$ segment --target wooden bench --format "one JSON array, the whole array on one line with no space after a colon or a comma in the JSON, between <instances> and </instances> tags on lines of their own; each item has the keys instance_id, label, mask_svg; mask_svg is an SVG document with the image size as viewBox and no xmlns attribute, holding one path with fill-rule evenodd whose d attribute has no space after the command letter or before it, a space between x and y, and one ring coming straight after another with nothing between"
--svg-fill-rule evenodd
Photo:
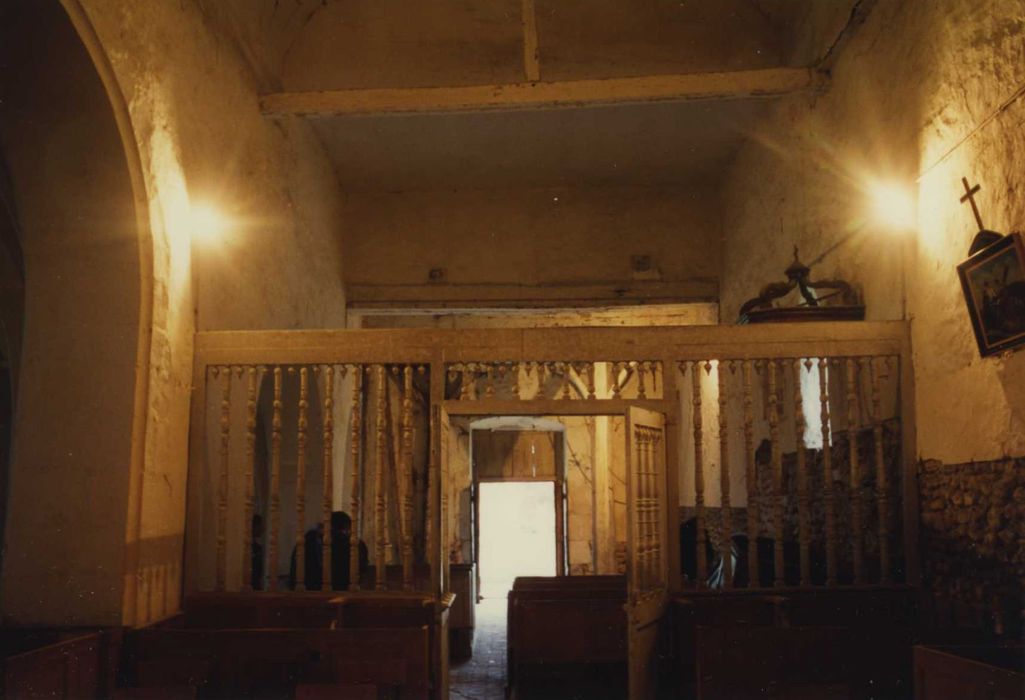
<instances>
[{"instance_id":1,"label":"wooden bench","mask_svg":"<svg viewBox=\"0 0 1025 700\"><path fill-rule=\"evenodd\" d=\"M622 697L626 687L627 636L625 611L626 589L624 577L569 577L517 579L508 599L508 682L518 695L526 697L540 693L556 696L564 689L572 688L590 697Z\"/></svg>"},{"instance_id":2,"label":"wooden bench","mask_svg":"<svg viewBox=\"0 0 1025 700\"><path fill-rule=\"evenodd\" d=\"M1025 696L1025 648L1020 644L991 645L965 646L915 646L913 651L914 683L914 700L1019 700Z\"/></svg>"},{"instance_id":3,"label":"wooden bench","mask_svg":"<svg viewBox=\"0 0 1025 700\"><path fill-rule=\"evenodd\" d=\"M7 629L0 636L0 648L3 654L3 693L6 698L94 698L108 695L114 688L121 636L119 630L52 629L14 630Z\"/></svg>"},{"instance_id":4,"label":"wooden bench","mask_svg":"<svg viewBox=\"0 0 1025 700\"><path fill-rule=\"evenodd\" d=\"M471 657L475 626L475 612L477 600L475 566L471 564L451 564L451 587L456 596L449 620L450 655L453 660L464 660Z\"/></svg>"},{"instance_id":5,"label":"wooden bench","mask_svg":"<svg viewBox=\"0 0 1025 700\"><path fill-rule=\"evenodd\" d=\"M195 665L197 661L210 663L210 675L202 683L203 695L218 697L246 697L257 691L276 690L289 693L300 683L325 684L365 684L394 689L400 698L427 698L430 690L430 648L429 629L425 627L337 629L206 629L150 628L130 632L126 640L128 663L136 677L138 667L152 661L171 662L180 660L183 666Z\"/></svg>"},{"instance_id":6,"label":"wooden bench","mask_svg":"<svg viewBox=\"0 0 1025 700\"><path fill-rule=\"evenodd\" d=\"M673 600L674 655L677 687L682 694L690 694L704 682L707 696L720 684L740 681L728 678L727 668L741 657L714 657L716 644L742 649L753 678L775 678L786 667L788 649L810 649L820 666L845 658L839 675L804 676L805 683L820 690L807 693L848 693L854 696L906 697L910 691L911 648L916 618L916 592L908 586L886 587L860 587L759 590L708 591L679 594ZM712 663L718 670L711 679L699 676L703 657L706 668ZM786 697L804 692L799 688L786 690ZM750 630L757 630L764 637L751 636ZM770 676L758 676L760 668ZM782 681L772 681L783 690ZM723 697L743 697L739 693Z\"/></svg>"},{"instance_id":7,"label":"wooden bench","mask_svg":"<svg viewBox=\"0 0 1025 700\"><path fill-rule=\"evenodd\" d=\"M596 589L605 588L626 591L626 578L622 575L595 575L593 576L569 576L541 577L537 576L517 577L514 581L512 591L519 591L535 589L569 589L576 590L580 588Z\"/></svg>"},{"instance_id":8,"label":"wooden bench","mask_svg":"<svg viewBox=\"0 0 1025 700\"><path fill-rule=\"evenodd\" d=\"M695 696L699 700L721 700L735 698L785 698L789 700L851 700L856 697L852 686L855 672L851 658L856 652L846 635L846 628L818 626L810 628L759 626L700 626L695 630L696 672Z\"/></svg>"},{"instance_id":9,"label":"wooden bench","mask_svg":"<svg viewBox=\"0 0 1025 700\"><path fill-rule=\"evenodd\" d=\"M675 684L682 693L689 694L693 688L697 678L697 655L698 645L697 630L702 627L723 626L745 626L772 627L780 624L783 599L778 596L747 592L725 595L719 591L702 591L675 596L671 601L670 609L671 629L671 648L676 661L668 675L675 676Z\"/></svg>"},{"instance_id":10,"label":"wooden bench","mask_svg":"<svg viewBox=\"0 0 1025 700\"><path fill-rule=\"evenodd\" d=\"M183 602L183 613L180 620L182 626L189 629L308 628L320 628L327 629L338 626L343 600L337 592L311 592L307 593L285 592L277 593L256 592L252 593L195 593L187 595Z\"/></svg>"},{"instance_id":11,"label":"wooden bench","mask_svg":"<svg viewBox=\"0 0 1025 700\"><path fill-rule=\"evenodd\" d=\"M917 624L918 592L913 587L904 585L890 586L849 586L833 588L803 588L782 590L778 593L783 599L781 610L785 623L795 626L819 625L823 624L852 627L878 626L911 628Z\"/></svg>"}]
</instances>

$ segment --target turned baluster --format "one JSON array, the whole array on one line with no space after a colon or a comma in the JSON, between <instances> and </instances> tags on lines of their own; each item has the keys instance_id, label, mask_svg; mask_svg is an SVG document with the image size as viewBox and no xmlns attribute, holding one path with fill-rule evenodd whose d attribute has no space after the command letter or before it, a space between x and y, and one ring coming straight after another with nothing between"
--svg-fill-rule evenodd
<instances>
[{"instance_id":1,"label":"turned baluster","mask_svg":"<svg viewBox=\"0 0 1025 700\"><path fill-rule=\"evenodd\" d=\"M226 540L230 462L229 458L230 440L230 417L232 372L230 367L213 369L215 378L220 376L222 383L220 426L220 468L218 488L217 524L216 542L217 546L216 590L224 591L226 587L227 553Z\"/></svg>"},{"instance_id":2,"label":"turned baluster","mask_svg":"<svg viewBox=\"0 0 1025 700\"><path fill-rule=\"evenodd\" d=\"M759 561L757 542L759 527L758 503L760 498L754 451L753 405L752 396L752 361L744 360L742 366L743 385L744 435L746 471L747 500L748 564L748 587L760 586L758 559Z\"/></svg>"},{"instance_id":3,"label":"turned baluster","mask_svg":"<svg viewBox=\"0 0 1025 700\"><path fill-rule=\"evenodd\" d=\"M855 584L864 583L864 557L862 499L861 489L862 481L858 450L858 434L859 392L857 382L857 361L853 358L846 358L846 393L848 412L847 431L850 467L849 479L851 520L851 542Z\"/></svg>"},{"instance_id":4,"label":"turned baluster","mask_svg":"<svg viewBox=\"0 0 1025 700\"><path fill-rule=\"evenodd\" d=\"M386 513L387 504L385 474L386 452L385 416L386 400L386 377L384 365L378 364L375 368L376 396L375 415L375 439L376 451L375 474L375 542L376 590L386 590L386 572L388 543Z\"/></svg>"},{"instance_id":5,"label":"turned baluster","mask_svg":"<svg viewBox=\"0 0 1025 700\"><path fill-rule=\"evenodd\" d=\"M332 563L331 550L334 533L332 532L331 521L333 499L334 394L334 367L329 364L323 369L324 383L324 392L322 414L323 459L322 472L322 525L323 529L322 564L322 590L327 591L332 590Z\"/></svg>"},{"instance_id":6,"label":"turned baluster","mask_svg":"<svg viewBox=\"0 0 1025 700\"><path fill-rule=\"evenodd\" d=\"M806 451L805 444L806 422L803 406L802 386L802 360L795 359L792 365L795 431L797 496L800 580L802 587L811 585L810 566L810 498L806 466Z\"/></svg>"},{"instance_id":7,"label":"turned baluster","mask_svg":"<svg viewBox=\"0 0 1025 700\"><path fill-rule=\"evenodd\" d=\"M706 537L705 526L704 497L703 451L702 402L701 391L701 362L692 362L691 366L692 382L692 408L693 414L695 502L697 581L698 585L703 586L707 578L707 558L705 548Z\"/></svg>"},{"instance_id":8,"label":"turned baluster","mask_svg":"<svg viewBox=\"0 0 1025 700\"><path fill-rule=\"evenodd\" d=\"M828 380L828 372L829 358L821 357L818 361L819 383L821 410L821 419L823 440L822 449L824 496L824 508L827 570L826 586L835 586L837 582L837 537L835 507L836 503L835 485L832 467L832 453Z\"/></svg>"},{"instance_id":9,"label":"turned baluster","mask_svg":"<svg viewBox=\"0 0 1025 700\"><path fill-rule=\"evenodd\" d=\"M733 563L731 554L732 532L732 511L730 473L727 390L727 374L731 362L724 360L720 360L717 367L719 420L721 521L720 526L720 556L723 562L724 588L732 588L733 572Z\"/></svg>"},{"instance_id":10,"label":"turned baluster","mask_svg":"<svg viewBox=\"0 0 1025 700\"><path fill-rule=\"evenodd\" d=\"M273 370L273 392L271 446L271 469L269 491L270 529L268 547L268 561L270 590L278 590L279 584L277 575L281 512L280 494L281 454L282 432L282 368L276 365Z\"/></svg>"},{"instance_id":11,"label":"turned baluster","mask_svg":"<svg viewBox=\"0 0 1025 700\"><path fill-rule=\"evenodd\" d=\"M251 366L246 369L247 375L247 406L246 429L246 445L244 482L243 534L242 591L252 591L256 582L252 581L253 564L252 559L252 526L254 506L254 489L253 478L255 458L257 402L257 371L256 367Z\"/></svg>"},{"instance_id":12,"label":"turned baluster","mask_svg":"<svg viewBox=\"0 0 1025 700\"><path fill-rule=\"evenodd\" d=\"M769 404L769 427L771 450L771 462L773 478L773 525L775 541L774 554L774 584L778 587L785 586L784 567L784 502L782 459L782 451L780 441L780 428L779 395L777 373L778 369L777 360L766 360L767 365Z\"/></svg>"},{"instance_id":13,"label":"turned baluster","mask_svg":"<svg viewBox=\"0 0 1025 700\"><path fill-rule=\"evenodd\" d=\"M870 371L872 399L871 422L872 420L876 473L876 490L880 567L880 583L886 584L890 582L889 524L888 520L889 512L888 502L889 498L889 487L884 454L880 380L877 362L870 358L865 358Z\"/></svg>"},{"instance_id":14,"label":"turned baluster","mask_svg":"<svg viewBox=\"0 0 1025 700\"><path fill-rule=\"evenodd\" d=\"M351 416L351 443L350 447L352 462L351 485L351 510L352 526L350 534L350 572L349 591L358 591L360 578L359 533L361 520L361 461L362 413L363 367L356 364L353 374L353 384Z\"/></svg>"},{"instance_id":15,"label":"turned baluster","mask_svg":"<svg viewBox=\"0 0 1025 700\"><path fill-rule=\"evenodd\" d=\"M308 368L303 367L299 369L300 383L300 390L298 406L296 483L296 524L295 528L296 548L296 591L305 591L305 553L306 485L306 474L308 415ZM289 368L289 373L294 373L294 368Z\"/></svg>"},{"instance_id":16,"label":"turned baluster","mask_svg":"<svg viewBox=\"0 0 1025 700\"><path fill-rule=\"evenodd\" d=\"M403 508L401 521L403 542L402 543L403 585L405 590L413 590L413 538L412 527L413 505L413 486L412 481L413 463L413 369L411 365L405 365L403 372L402 439L402 461L401 480L404 486L401 492Z\"/></svg>"}]
</instances>

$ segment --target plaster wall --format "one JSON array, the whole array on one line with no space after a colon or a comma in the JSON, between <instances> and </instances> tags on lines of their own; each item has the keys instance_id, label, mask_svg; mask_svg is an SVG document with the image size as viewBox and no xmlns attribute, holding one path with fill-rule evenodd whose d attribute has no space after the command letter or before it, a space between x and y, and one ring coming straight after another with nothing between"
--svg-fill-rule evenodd
<instances>
[{"instance_id":1,"label":"plaster wall","mask_svg":"<svg viewBox=\"0 0 1025 700\"><path fill-rule=\"evenodd\" d=\"M722 319L734 319L741 304L768 282L780 279L796 244L805 263L814 263L813 278L843 277L863 289L869 318L911 320L916 388L918 450L921 457L955 463L1025 454L1025 353L980 360L958 281L955 265L965 258L976 227L969 208L959 203L962 175L983 186L978 200L986 226L1004 232L1025 228L1025 203L1020 180L1025 162L1025 100L1025 20L1020 2L952 0L925 3L902 0L881 0L834 66L830 88L825 95L784 99L765 121L754 142L740 152L724 183ZM917 196L917 219L908 231L889 232L869 219L868 193L876 178L907 184Z\"/></svg>"},{"instance_id":2,"label":"plaster wall","mask_svg":"<svg viewBox=\"0 0 1025 700\"><path fill-rule=\"evenodd\" d=\"M582 189L476 190L431 192L355 193L346 194L345 273L353 302L377 302L422 299L449 302L501 302L588 299L592 304L602 300L684 296L714 298L719 267L720 228L714 193L707 189L643 188L594 188ZM631 255L650 255L653 272L642 274L631 272ZM444 281L428 283L431 268L444 268Z\"/></svg>"},{"instance_id":3,"label":"plaster wall","mask_svg":"<svg viewBox=\"0 0 1025 700\"><path fill-rule=\"evenodd\" d=\"M9 497L6 501L2 608L5 624L54 625L116 624L120 621L123 542L130 471L140 291L139 246L132 189L124 152L106 93L83 45L57 3L5 6L0 44L0 150L8 166L25 268L25 315L19 393L15 411Z\"/></svg>"},{"instance_id":4,"label":"plaster wall","mask_svg":"<svg viewBox=\"0 0 1025 700\"><path fill-rule=\"evenodd\" d=\"M142 254L143 306L139 363L148 388L134 413L145 412L145 438L134 441L140 456L120 505L90 505L120 533L94 537L96 547L125 556L125 563L112 566L124 583L104 582L103 590L123 591L123 622L140 625L177 609L179 602L187 468L188 404L192 383L192 338L194 330L343 326L345 303L341 275L337 184L315 136L302 124L268 122L260 115L257 100L258 81L248 63L197 2L117 2L110 0L63 0L82 37L88 37L91 59L109 61L111 100L124 99L128 125L124 147L138 157L137 209L153 238ZM199 202L214 205L233 223L229 235L204 245L194 239L190 208ZM76 488L72 482L48 483L51 498ZM70 606L90 612L101 608L83 599L68 598ZM95 483L121 478L117 469ZM86 145L92 135L79 134Z\"/></svg>"}]
</instances>

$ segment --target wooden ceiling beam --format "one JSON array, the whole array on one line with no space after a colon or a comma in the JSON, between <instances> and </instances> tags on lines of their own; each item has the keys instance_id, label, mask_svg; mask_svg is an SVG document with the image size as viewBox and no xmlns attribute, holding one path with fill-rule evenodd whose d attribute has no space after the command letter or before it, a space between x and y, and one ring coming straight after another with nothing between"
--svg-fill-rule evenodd
<instances>
[{"instance_id":1,"label":"wooden ceiling beam","mask_svg":"<svg viewBox=\"0 0 1025 700\"><path fill-rule=\"evenodd\" d=\"M267 116L332 116L507 111L623 104L772 97L825 87L825 74L803 68L774 68L770 69L709 73L665 75L556 82L531 82L510 84L448 87L356 89L265 94L261 99L261 110Z\"/></svg>"}]
</instances>

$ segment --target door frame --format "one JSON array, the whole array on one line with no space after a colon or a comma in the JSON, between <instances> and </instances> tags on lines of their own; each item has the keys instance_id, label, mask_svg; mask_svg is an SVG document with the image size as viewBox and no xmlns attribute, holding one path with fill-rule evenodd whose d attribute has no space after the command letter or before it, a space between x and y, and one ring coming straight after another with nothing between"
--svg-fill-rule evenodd
<instances>
[{"instance_id":1,"label":"door frame","mask_svg":"<svg viewBox=\"0 0 1025 700\"><path fill-rule=\"evenodd\" d=\"M471 473L470 497L471 503L471 558L475 564L475 573L478 603L481 598L481 574L479 562L480 542L480 508L479 487L480 483L495 482L552 482L555 490L554 499L556 511L555 529L556 543L556 571L558 576L568 575L568 534L566 524L568 513L568 494L566 484L566 431L515 430L508 432L534 432L557 433L561 434L561 444L556 444L556 473L554 477L528 477L524 476L504 477L479 477L474 452L473 430L471 426L469 442L469 458Z\"/></svg>"}]
</instances>

